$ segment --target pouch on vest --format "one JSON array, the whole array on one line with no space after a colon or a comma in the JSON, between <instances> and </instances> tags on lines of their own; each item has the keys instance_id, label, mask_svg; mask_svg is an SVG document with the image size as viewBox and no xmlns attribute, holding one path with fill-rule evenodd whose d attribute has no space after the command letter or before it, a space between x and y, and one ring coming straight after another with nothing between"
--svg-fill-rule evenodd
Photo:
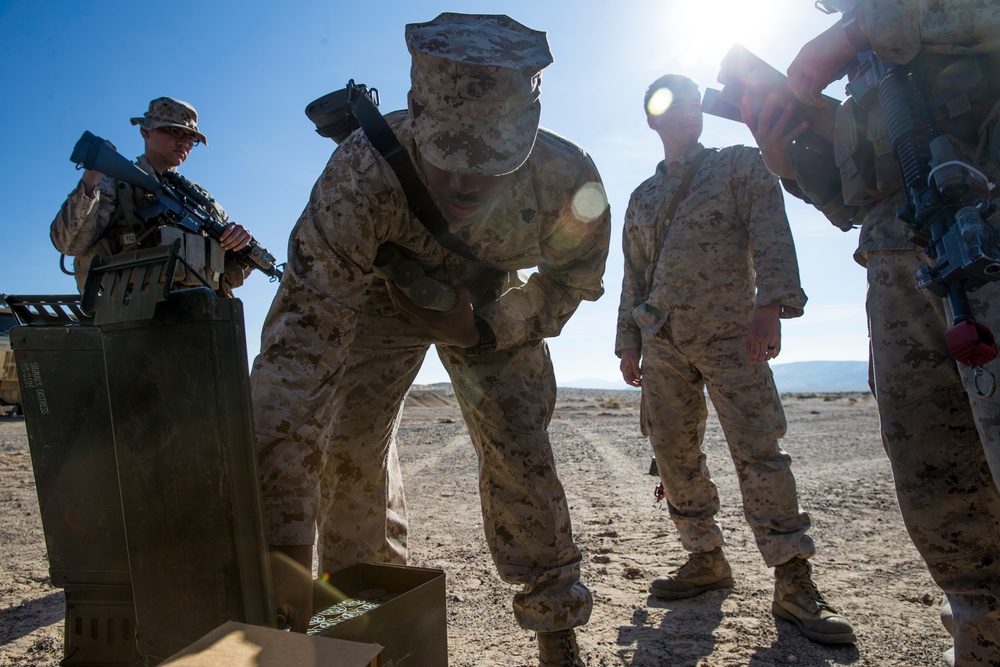
<instances>
[{"instance_id":1,"label":"pouch on vest","mask_svg":"<svg viewBox=\"0 0 1000 667\"><path fill-rule=\"evenodd\" d=\"M653 336L664 326L670 317L645 301L632 309L631 314L633 319L644 337Z\"/></svg>"},{"instance_id":2,"label":"pouch on vest","mask_svg":"<svg viewBox=\"0 0 1000 667\"><path fill-rule=\"evenodd\" d=\"M881 199L902 187L902 177L892 149L884 116L880 108L867 114L867 132L869 140L873 146L876 178L876 188L877 198Z\"/></svg>"},{"instance_id":3,"label":"pouch on vest","mask_svg":"<svg viewBox=\"0 0 1000 667\"><path fill-rule=\"evenodd\" d=\"M831 156L825 156L797 142L792 142L787 149L797 185L814 206L837 227L847 232L855 225L860 223L868 208L845 204L841 182L840 170Z\"/></svg>"},{"instance_id":4,"label":"pouch on vest","mask_svg":"<svg viewBox=\"0 0 1000 667\"><path fill-rule=\"evenodd\" d=\"M189 266L178 263L174 275L174 284L187 287L202 286L207 282L211 290L219 290L220 278L225 269L224 252L218 242L198 234L190 233L178 228L169 226L161 226L159 230L161 245L170 245L176 240L180 239L180 249L178 256L185 260Z\"/></svg>"},{"instance_id":5,"label":"pouch on vest","mask_svg":"<svg viewBox=\"0 0 1000 667\"><path fill-rule=\"evenodd\" d=\"M839 170L844 203L848 205L859 206L872 203L877 197L877 189L875 150L873 144L868 141L868 124L866 111L852 98L848 97L836 110L835 124L834 160Z\"/></svg>"},{"instance_id":6,"label":"pouch on vest","mask_svg":"<svg viewBox=\"0 0 1000 667\"><path fill-rule=\"evenodd\" d=\"M981 165L991 161L995 169L1000 169L1000 101L998 101L991 110L982 124L979 131L980 135L980 140L977 151L977 160Z\"/></svg>"}]
</instances>

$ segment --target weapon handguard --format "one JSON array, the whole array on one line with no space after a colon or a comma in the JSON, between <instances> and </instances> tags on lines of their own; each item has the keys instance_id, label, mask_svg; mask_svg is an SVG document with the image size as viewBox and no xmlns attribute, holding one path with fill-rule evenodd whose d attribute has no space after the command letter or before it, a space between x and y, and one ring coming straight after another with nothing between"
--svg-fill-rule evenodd
<instances>
[{"instance_id":1,"label":"weapon handguard","mask_svg":"<svg viewBox=\"0 0 1000 667\"><path fill-rule=\"evenodd\" d=\"M218 240L227 225L212 214L212 201L191 182L175 172L166 171L161 174L162 181L147 173L109 147L103 139L86 130L74 147L70 160L80 168L97 171L117 180L126 182L155 196L158 204L136 212L147 221L160 216L172 224ZM237 251L227 251L241 267L260 270L274 280L280 280L283 273L273 256L255 240L251 239L246 247Z\"/></svg>"}]
</instances>

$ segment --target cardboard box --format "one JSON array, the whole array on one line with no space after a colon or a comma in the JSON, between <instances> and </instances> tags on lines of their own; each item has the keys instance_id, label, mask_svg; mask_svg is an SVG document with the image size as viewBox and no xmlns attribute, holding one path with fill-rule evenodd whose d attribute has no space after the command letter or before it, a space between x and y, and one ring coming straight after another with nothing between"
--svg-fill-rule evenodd
<instances>
[{"instance_id":1,"label":"cardboard box","mask_svg":"<svg viewBox=\"0 0 1000 667\"><path fill-rule=\"evenodd\" d=\"M381 646L288 632L230 621L220 626L161 664L173 667L289 667L381 667Z\"/></svg>"},{"instance_id":2,"label":"cardboard box","mask_svg":"<svg viewBox=\"0 0 1000 667\"><path fill-rule=\"evenodd\" d=\"M376 642L383 646L382 660L385 667L448 667L445 573L441 570L380 564L356 564L334 573L314 588L314 616L309 632L326 637L361 642ZM334 615L328 627L320 628L316 626L324 612L334 606L353 606L355 615L347 620Z\"/></svg>"}]
</instances>

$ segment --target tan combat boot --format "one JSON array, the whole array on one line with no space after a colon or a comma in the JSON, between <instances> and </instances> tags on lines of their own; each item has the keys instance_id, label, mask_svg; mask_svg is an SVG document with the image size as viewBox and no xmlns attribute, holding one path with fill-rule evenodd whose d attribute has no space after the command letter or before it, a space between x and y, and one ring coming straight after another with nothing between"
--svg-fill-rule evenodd
<instances>
[{"instance_id":1,"label":"tan combat boot","mask_svg":"<svg viewBox=\"0 0 1000 667\"><path fill-rule=\"evenodd\" d=\"M538 632L537 637L539 652L539 667L586 667L579 656L579 652L574 629L553 632Z\"/></svg>"},{"instance_id":2,"label":"tan combat boot","mask_svg":"<svg viewBox=\"0 0 1000 667\"><path fill-rule=\"evenodd\" d=\"M943 625L953 639L954 637L954 621L953 614L950 602L946 596L940 609L940 617ZM943 658L944 663L949 667L955 667L954 645L944 653Z\"/></svg>"},{"instance_id":3,"label":"tan combat boot","mask_svg":"<svg viewBox=\"0 0 1000 667\"><path fill-rule=\"evenodd\" d=\"M657 597L670 600L690 598L710 590L733 587L732 571L720 546L711 551L693 553L685 564L665 576L656 578L649 587L649 593Z\"/></svg>"},{"instance_id":4,"label":"tan combat boot","mask_svg":"<svg viewBox=\"0 0 1000 667\"><path fill-rule=\"evenodd\" d=\"M811 640L826 643L855 643L855 635L849 622L827 603L811 579L811 566L807 560L796 557L788 562L775 567L775 588L772 611L776 616L792 622L797 625L804 636Z\"/></svg>"}]
</instances>

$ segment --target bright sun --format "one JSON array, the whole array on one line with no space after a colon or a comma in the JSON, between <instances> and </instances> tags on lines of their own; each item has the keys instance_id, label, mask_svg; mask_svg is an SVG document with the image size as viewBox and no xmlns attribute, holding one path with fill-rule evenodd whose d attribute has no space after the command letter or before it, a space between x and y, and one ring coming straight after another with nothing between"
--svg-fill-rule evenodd
<instances>
[{"instance_id":1,"label":"bright sun","mask_svg":"<svg viewBox=\"0 0 1000 667\"><path fill-rule=\"evenodd\" d=\"M774 7L740 0L699 0L695 2L686 1L665 3L663 19L668 29L670 52L685 67L704 61L719 62L736 42L746 42L749 36L759 43L765 39L782 23L777 2Z\"/></svg>"}]
</instances>

